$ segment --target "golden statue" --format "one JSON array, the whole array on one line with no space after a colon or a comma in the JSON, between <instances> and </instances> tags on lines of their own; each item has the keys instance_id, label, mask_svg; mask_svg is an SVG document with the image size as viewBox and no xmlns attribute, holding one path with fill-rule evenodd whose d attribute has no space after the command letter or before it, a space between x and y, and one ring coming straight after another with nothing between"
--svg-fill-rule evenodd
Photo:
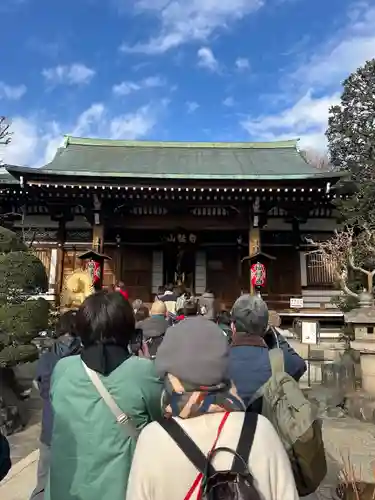
<instances>
[{"instance_id":1,"label":"golden statue","mask_svg":"<svg viewBox=\"0 0 375 500\"><path fill-rule=\"evenodd\" d=\"M88 296L95 292L92 283L92 278L87 270L83 270L79 269L79 270L74 271L66 277L63 288L60 301L61 307L69 309L72 308L78 308Z\"/></svg>"}]
</instances>

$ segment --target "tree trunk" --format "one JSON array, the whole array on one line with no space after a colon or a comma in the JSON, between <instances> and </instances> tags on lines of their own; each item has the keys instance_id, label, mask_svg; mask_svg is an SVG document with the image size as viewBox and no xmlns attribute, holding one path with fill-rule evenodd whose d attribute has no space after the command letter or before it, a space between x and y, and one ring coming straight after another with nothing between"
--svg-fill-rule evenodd
<instances>
[{"instance_id":1,"label":"tree trunk","mask_svg":"<svg viewBox=\"0 0 375 500\"><path fill-rule=\"evenodd\" d=\"M370 273L367 275L367 279L368 293L373 294L373 275L374 274Z\"/></svg>"}]
</instances>

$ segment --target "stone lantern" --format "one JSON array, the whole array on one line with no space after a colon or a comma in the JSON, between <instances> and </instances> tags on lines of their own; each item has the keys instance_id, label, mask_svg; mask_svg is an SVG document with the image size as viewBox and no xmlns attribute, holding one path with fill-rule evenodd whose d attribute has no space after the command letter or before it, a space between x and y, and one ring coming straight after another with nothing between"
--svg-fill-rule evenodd
<instances>
[{"instance_id":1,"label":"stone lantern","mask_svg":"<svg viewBox=\"0 0 375 500\"><path fill-rule=\"evenodd\" d=\"M352 348L360 352L360 362L362 374L362 388L375 398L375 309L373 295L365 291L359 296L359 307L345 314L345 322L353 328L355 341L351 342Z\"/></svg>"}]
</instances>

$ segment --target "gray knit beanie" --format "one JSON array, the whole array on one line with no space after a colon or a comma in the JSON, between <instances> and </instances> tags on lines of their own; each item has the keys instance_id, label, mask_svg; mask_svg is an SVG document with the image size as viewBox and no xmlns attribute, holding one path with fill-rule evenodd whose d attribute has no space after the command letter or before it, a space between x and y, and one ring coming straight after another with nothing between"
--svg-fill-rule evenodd
<instances>
[{"instance_id":1,"label":"gray knit beanie","mask_svg":"<svg viewBox=\"0 0 375 500\"><path fill-rule=\"evenodd\" d=\"M156 354L155 364L158 374L163 378L168 372L184 382L199 386L212 386L226 381L228 377L228 363L229 349L227 339L220 328L214 323L202 317L198 316L185 319L173 327L169 328Z\"/></svg>"},{"instance_id":2,"label":"gray knit beanie","mask_svg":"<svg viewBox=\"0 0 375 500\"><path fill-rule=\"evenodd\" d=\"M269 314L267 305L260 297L246 294L239 297L235 302L232 309L231 315L236 327L237 332L242 333L246 333L259 336L264 336L268 328Z\"/></svg>"}]
</instances>

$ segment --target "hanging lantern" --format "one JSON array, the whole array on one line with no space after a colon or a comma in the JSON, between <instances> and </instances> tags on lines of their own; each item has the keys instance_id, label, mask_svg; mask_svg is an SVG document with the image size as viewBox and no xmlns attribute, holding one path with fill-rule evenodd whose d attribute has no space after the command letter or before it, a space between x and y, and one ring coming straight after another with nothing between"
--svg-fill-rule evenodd
<instances>
[{"instance_id":1,"label":"hanging lantern","mask_svg":"<svg viewBox=\"0 0 375 500\"><path fill-rule=\"evenodd\" d=\"M253 287L264 287L266 282L266 270L264 265L258 262L254 263L251 267L251 283Z\"/></svg>"},{"instance_id":2,"label":"hanging lantern","mask_svg":"<svg viewBox=\"0 0 375 500\"><path fill-rule=\"evenodd\" d=\"M92 280L92 284L94 285L100 282L101 278L101 263L92 259L88 262L87 266L87 270L88 270Z\"/></svg>"},{"instance_id":3,"label":"hanging lantern","mask_svg":"<svg viewBox=\"0 0 375 500\"><path fill-rule=\"evenodd\" d=\"M99 253L94 250L88 250L83 254L78 257L86 263L84 266L90 277L92 281L92 285L96 291L101 289L103 284L103 276L104 262L107 260L112 260L108 256Z\"/></svg>"}]
</instances>

